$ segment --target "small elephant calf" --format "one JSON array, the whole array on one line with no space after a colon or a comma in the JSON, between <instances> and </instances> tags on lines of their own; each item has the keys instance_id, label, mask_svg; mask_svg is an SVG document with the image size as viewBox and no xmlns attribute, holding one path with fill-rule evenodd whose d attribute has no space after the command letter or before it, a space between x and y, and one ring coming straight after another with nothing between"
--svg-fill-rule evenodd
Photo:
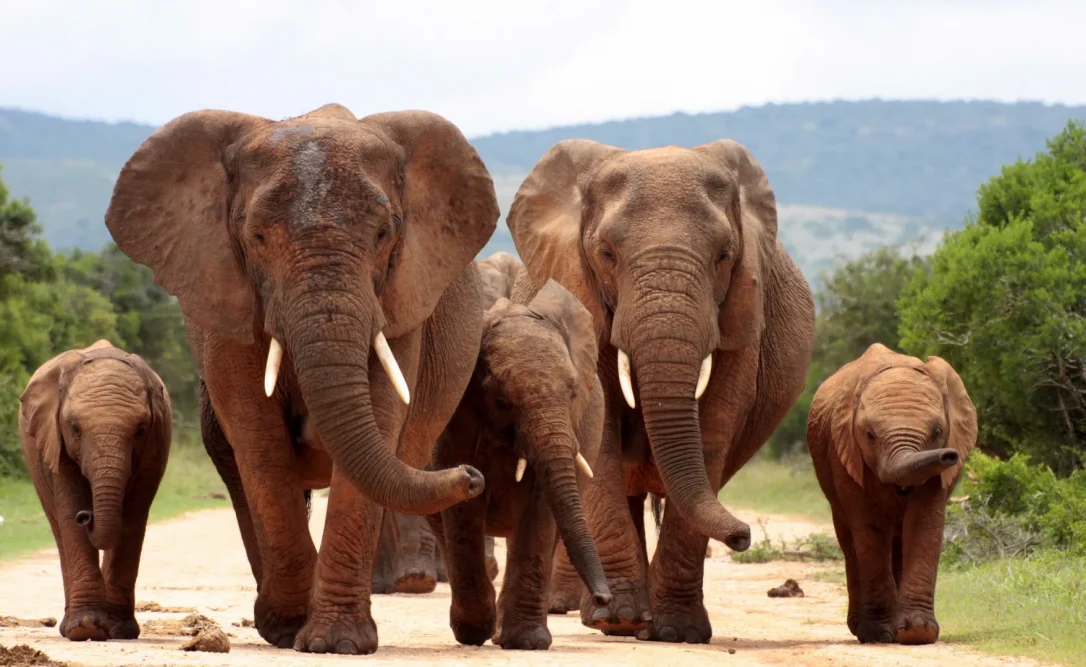
<instances>
[{"instance_id":1,"label":"small elephant calf","mask_svg":"<svg viewBox=\"0 0 1086 667\"><path fill-rule=\"evenodd\" d=\"M602 390L596 371L597 351L591 315L568 291L551 279L530 300L524 290L526 305L501 298L486 312L480 350L475 372L457 410L434 448L434 468L473 464L485 475L486 485L482 495L451 507L434 520L436 533L444 537L444 551L452 594L451 627L459 643L480 645L489 639L507 649L548 649L552 639L546 623L552 560L559 533L574 565L599 605L609 604L611 596L596 548L583 513L581 496L600 446L604 406ZM501 593L495 606L494 590L484 564L484 535L507 538L506 568ZM522 284L520 280L511 292L516 302ZM525 285L532 284L524 271Z\"/></svg>"},{"instance_id":2,"label":"small elephant calf","mask_svg":"<svg viewBox=\"0 0 1086 667\"><path fill-rule=\"evenodd\" d=\"M160 378L139 356L128 354L102 340L87 348L64 352L37 369L20 399L19 427L25 459L36 490L51 527L59 552L65 592L65 614L59 629L62 636L74 641L137 638L141 632L134 615L134 591L149 510L165 470L172 437L172 416L169 396ZM105 552L100 568L98 551Z\"/></svg>"},{"instance_id":3,"label":"small elephant calf","mask_svg":"<svg viewBox=\"0 0 1086 667\"><path fill-rule=\"evenodd\" d=\"M845 558L849 602L847 620L849 630L862 642L929 644L938 640L939 626L934 615L934 594L947 502L977 437L977 413L960 377L946 361L934 355L923 361L894 352L880 344L874 344L858 359L845 365L819 387L810 407L807 438L819 483L831 506L835 530Z\"/></svg>"}]
</instances>

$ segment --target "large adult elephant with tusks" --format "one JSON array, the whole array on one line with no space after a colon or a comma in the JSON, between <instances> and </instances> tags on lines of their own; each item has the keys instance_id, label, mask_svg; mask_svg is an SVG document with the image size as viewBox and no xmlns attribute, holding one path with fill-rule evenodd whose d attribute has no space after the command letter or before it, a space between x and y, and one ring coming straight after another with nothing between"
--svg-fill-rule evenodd
<instances>
[{"instance_id":1,"label":"large adult elephant with tusks","mask_svg":"<svg viewBox=\"0 0 1086 667\"><path fill-rule=\"evenodd\" d=\"M229 488L258 587L254 624L270 644L308 652L373 653L379 641L370 611L370 580L383 508L426 516L481 493L485 480L470 466L434 472L423 471L436 439L454 411L472 375L481 337L480 281L472 261L491 236L499 214L492 180L476 152L456 127L436 114L418 111L375 114L361 119L334 103L303 116L279 122L235 112L208 110L181 115L152 134L122 168L105 221L118 246L132 259L153 269L155 281L179 299L204 385L204 442ZM309 537L304 490L331 486L320 554Z\"/></svg>"},{"instance_id":2,"label":"large adult elephant with tusks","mask_svg":"<svg viewBox=\"0 0 1086 667\"><path fill-rule=\"evenodd\" d=\"M557 553L551 605L556 614L580 607L582 623L604 632L662 641L708 642L713 632L701 597L704 557L709 537L741 552L750 546L750 529L717 501L717 492L762 446L801 394L811 354L815 308L809 286L779 240L775 198L765 173L745 147L726 139L689 149L675 147L630 151L583 139L557 143L538 163L518 191L507 220L519 254L537 285L553 278L578 297L593 315L599 348L599 373L607 398L603 443L586 496L586 510L614 599L606 607L594 604L561 548ZM649 492L667 498L656 552L650 566L645 547L644 499Z\"/></svg>"}]
</instances>

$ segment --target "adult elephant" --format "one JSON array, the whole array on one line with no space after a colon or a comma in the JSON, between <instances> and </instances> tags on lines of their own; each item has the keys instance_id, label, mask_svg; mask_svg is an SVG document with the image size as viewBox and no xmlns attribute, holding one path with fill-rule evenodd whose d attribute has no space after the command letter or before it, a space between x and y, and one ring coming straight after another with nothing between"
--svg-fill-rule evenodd
<instances>
[{"instance_id":1,"label":"adult elephant","mask_svg":"<svg viewBox=\"0 0 1086 667\"><path fill-rule=\"evenodd\" d=\"M557 550L551 611L560 612L580 606L582 622L603 632L664 641L709 642L712 631L702 600L703 561L709 537L741 552L750 546L750 530L717 501L717 492L765 442L802 392L811 353L814 313L810 287L777 238L776 198L761 167L743 146L727 139L689 149L673 147L631 152L588 140L560 141L540 160L518 191L507 220L519 254L537 285L552 277L577 296L593 315L599 341L599 374L607 396L604 441L586 497L587 512L614 599L607 607L596 607L576 577L564 549ZM644 500L648 492L667 497L657 550L649 566L645 545Z\"/></svg>"},{"instance_id":2,"label":"adult elephant","mask_svg":"<svg viewBox=\"0 0 1086 667\"><path fill-rule=\"evenodd\" d=\"M370 609L370 578L383 506L410 514L431 514L482 492L483 478L470 466L432 473L421 470L470 379L479 347L483 314L476 307L480 282L471 261L495 230L498 210L492 179L475 151L456 127L437 115L418 111L376 114L360 119L334 103L301 117L280 122L229 111L198 111L174 119L150 136L123 167L105 221L119 247L134 260L152 268L156 282L179 298L206 391L204 430L230 446L233 455L215 458L222 471L234 464L235 479L226 478L258 586L254 620L261 635L272 644L310 652L372 653L378 641ZM304 490L331 486L323 540L319 556L307 530Z\"/></svg>"}]
</instances>

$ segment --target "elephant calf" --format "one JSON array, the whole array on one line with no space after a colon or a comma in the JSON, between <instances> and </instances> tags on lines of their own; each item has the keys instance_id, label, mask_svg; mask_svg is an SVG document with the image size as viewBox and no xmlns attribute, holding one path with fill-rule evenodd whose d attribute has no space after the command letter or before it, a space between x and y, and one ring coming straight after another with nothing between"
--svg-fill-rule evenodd
<instances>
[{"instance_id":1,"label":"elephant calf","mask_svg":"<svg viewBox=\"0 0 1086 667\"><path fill-rule=\"evenodd\" d=\"M452 591L451 626L459 643L481 645L489 638L506 649L548 649L552 641L547 625L549 579L558 530L574 565L598 604L609 604L611 596L599 557L583 513L578 467L586 483L601 442L603 412L602 389L596 373L597 349L590 314L568 291L552 280L524 305L502 297L486 312L480 352L475 372L458 408L435 447L433 463L436 469L470 463L485 475L486 485L482 495L446 509L435 522L435 532L443 536L447 570ZM507 538L506 568L501 593L495 606L494 589L484 563L484 535Z\"/></svg>"},{"instance_id":2,"label":"elephant calf","mask_svg":"<svg viewBox=\"0 0 1086 667\"><path fill-rule=\"evenodd\" d=\"M943 359L933 356L924 361L894 352L880 344L874 344L858 359L845 365L820 386L810 406L807 437L818 480L831 505L835 530L845 557L849 601L847 627L862 642L929 644L938 640L939 626L934 615L934 593L948 498L977 439L976 410L959 375Z\"/></svg>"},{"instance_id":3,"label":"elephant calf","mask_svg":"<svg viewBox=\"0 0 1086 667\"><path fill-rule=\"evenodd\" d=\"M141 632L134 615L134 591L148 514L166 467L172 435L170 398L160 378L140 357L126 353L103 340L87 348L63 352L36 370L20 400L19 426L25 460L58 547L65 590L65 614L59 628L61 635L73 641L137 638ZM98 551L105 552L100 568Z\"/></svg>"}]
</instances>

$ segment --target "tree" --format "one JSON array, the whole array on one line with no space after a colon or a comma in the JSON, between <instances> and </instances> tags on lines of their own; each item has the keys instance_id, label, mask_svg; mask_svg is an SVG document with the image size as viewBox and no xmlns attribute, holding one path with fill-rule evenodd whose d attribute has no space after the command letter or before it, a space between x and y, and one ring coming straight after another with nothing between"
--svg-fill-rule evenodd
<instances>
[{"instance_id":1,"label":"tree","mask_svg":"<svg viewBox=\"0 0 1086 667\"><path fill-rule=\"evenodd\" d=\"M948 233L934 255L932 274L915 278L900 303L902 345L912 354L943 356L961 375L978 410L981 447L995 453L1023 452L1065 474L1086 464L1086 182L1086 127L1073 121L1032 160L1009 165L979 189L978 213L961 231Z\"/></svg>"},{"instance_id":2,"label":"tree","mask_svg":"<svg viewBox=\"0 0 1086 667\"><path fill-rule=\"evenodd\" d=\"M805 390L769 442L769 454L779 456L804 442L809 406L819 385L843 365L857 358L873 343L880 342L894 350L899 349L899 321L896 303L914 275L923 275L929 270L930 260L914 253L904 257L899 248L886 245L840 265L832 271L821 275L822 287L815 294L817 312L812 360L808 372Z\"/></svg>"}]
</instances>

